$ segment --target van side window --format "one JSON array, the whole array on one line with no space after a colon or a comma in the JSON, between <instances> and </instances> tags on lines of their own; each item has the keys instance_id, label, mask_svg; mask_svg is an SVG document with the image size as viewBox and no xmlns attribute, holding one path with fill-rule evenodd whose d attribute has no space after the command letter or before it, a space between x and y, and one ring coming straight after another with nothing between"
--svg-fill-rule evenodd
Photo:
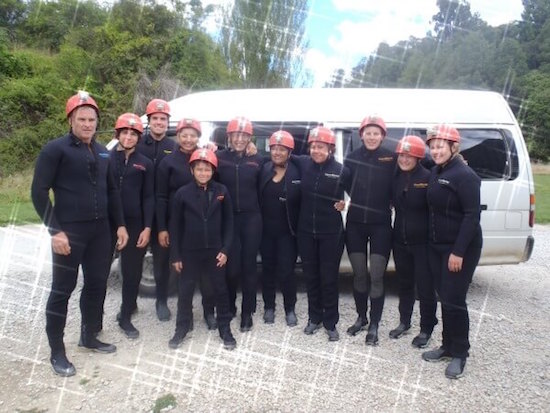
<instances>
[{"instance_id":1,"label":"van side window","mask_svg":"<svg viewBox=\"0 0 550 413\"><path fill-rule=\"evenodd\" d=\"M517 151L510 134L506 135L502 130L476 129L464 129L459 130L461 137L461 153L467 161L469 166L476 172L481 179L488 180L510 180L518 177L518 170Z\"/></svg>"}]
</instances>

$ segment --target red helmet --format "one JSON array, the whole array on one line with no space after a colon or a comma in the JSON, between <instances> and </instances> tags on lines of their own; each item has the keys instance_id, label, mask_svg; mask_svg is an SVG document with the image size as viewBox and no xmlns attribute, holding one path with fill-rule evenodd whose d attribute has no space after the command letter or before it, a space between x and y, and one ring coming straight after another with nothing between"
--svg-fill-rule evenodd
<instances>
[{"instance_id":1,"label":"red helmet","mask_svg":"<svg viewBox=\"0 0 550 413\"><path fill-rule=\"evenodd\" d=\"M168 115L166 116L170 116L170 108L169 104L165 100L159 99L153 99L147 104L146 111L147 116L149 116L155 113L162 113Z\"/></svg>"},{"instance_id":2,"label":"red helmet","mask_svg":"<svg viewBox=\"0 0 550 413\"><path fill-rule=\"evenodd\" d=\"M211 150L204 148L199 148L201 149L196 149L192 154L189 161L190 166L193 162L198 161L204 161L209 162L216 169L218 165L218 161L216 156L214 152Z\"/></svg>"},{"instance_id":3,"label":"red helmet","mask_svg":"<svg viewBox=\"0 0 550 413\"><path fill-rule=\"evenodd\" d=\"M419 136L409 135L402 138L398 143L395 152L398 154L407 154L416 158L423 159L425 155L426 147L425 143Z\"/></svg>"},{"instance_id":4,"label":"red helmet","mask_svg":"<svg viewBox=\"0 0 550 413\"><path fill-rule=\"evenodd\" d=\"M187 118L185 119L181 119L178 123L176 129L176 134L179 134L180 131L185 128L191 128L197 131L199 137L200 137L202 133L201 129L201 125L199 121L194 119Z\"/></svg>"},{"instance_id":5,"label":"red helmet","mask_svg":"<svg viewBox=\"0 0 550 413\"><path fill-rule=\"evenodd\" d=\"M308 144L315 142L321 142L332 145L336 145L336 139L333 131L325 127L320 126L313 129L309 132L308 139Z\"/></svg>"},{"instance_id":6,"label":"red helmet","mask_svg":"<svg viewBox=\"0 0 550 413\"><path fill-rule=\"evenodd\" d=\"M275 145L280 145L285 147L290 150L294 150L294 139L292 135L288 132L283 130L281 130L272 134L269 139L269 146L270 148Z\"/></svg>"},{"instance_id":7,"label":"red helmet","mask_svg":"<svg viewBox=\"0 0 550 413\"><path fill-rule=\"evenodd\" d=\"M242 117L233 118L228 124L226 131L228 134L234 132L242 132L251 135L253 134L253 129L252 124L248 118Z\"/></svg>"},{"instance_id":8,"label":"red helmet","mask_svg":"<svg viewBox=\"0 0 550 413\"><path fill-rule=\"evenodd\" d=\"M90 96L88 92L84 91L79 91L78 93L72 96L67 100L66 105L66 116L69 117L74 110L79 107L84 106L89 106L95 109L96 112L99 116L99 109L97 104L94 99Z\"/></svg>"},{"instance_id":9,"label":"red helmet","mask_svg":"<svg viewBox=\"0 0 550 413\"><path fill-rule=\"evenodd\" d=\"M441 124L427 129L427 136L426 143L433 139L441 139L453 142L460 143L460 135L457 129L449 125L445 124Z\"/></svg>"},{"instance_id":10,"label":"red helmet","mask_svg":"<svg viewBox=\"0 0 550 413\"><path fill-rule=\"evenodd\" d=\"M136 114L130 113L125 113L120 115L117 120L115 126L115 130L127 128L135 130L139 133L143 133L143 125L141 120Z\"/></svg>"},{"instance_id":11,"label":"red helmet","mask_svg":"<svg viewBox=\"0 0 550 413\"><path fill-rule=\"evenodd\" d=\"M387 131L386 125L384 121L381 117L374 115L369 116L365 117L361 123L359 130L359 134L361 137L363 129L367 126L375 126L379 127L382 131L385 138Z\"/></svg>"}]
</instances>

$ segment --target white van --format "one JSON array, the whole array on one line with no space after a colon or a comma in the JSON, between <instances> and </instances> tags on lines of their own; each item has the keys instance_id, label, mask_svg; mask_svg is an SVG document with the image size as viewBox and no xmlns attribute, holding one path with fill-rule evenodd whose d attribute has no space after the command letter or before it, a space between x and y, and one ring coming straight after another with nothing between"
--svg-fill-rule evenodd
<instances>
[{"instance_id":1,"label":"white van","mask_svg":"<svg viewBox=\"0 0 550 413\"><path fill-rule=\"evenodd\" d=\"M268 152L266 140L273 132L282 128L292 133L296 140L296 153L306 153L306 139L310 129L321 124L334 130L337 137L336 158L341 161L348 153L362 144L358 135L358 126L365 116L375 114L381 116L387 124L388 132L383 144L393 150L398 140L405 135L412 134L425 138L427 128L439 123L450 123L456 126L461 135L461 153L482 179L481 194L482 211L481 220L484 242L480 264L512 264L527 261L533 251L534 197L534 183L528 153L518 124L508 104L500 94L487 91L361 88L326 89L255 89L210 91L189 94L170 102L172 127L183 117L192 117L201 121L203 132L202 139L213 141L224 147L226 138L225 128L229 119L240 115L248 117L253 123L256 144L260 150ZM342 261L342 271L349 271L349 264L345 255ZM389 270L394 267L390 261Z\"/></svg>"},{"instance_id":2,"label":"white van","mask_svg":"<svg viewBox=\"0 0 550 413\"><path fill-rule=\"evenodd\" d=\"M267 152L266 140L273 132L282 128L292 133L296 140L296 153L306 153L306 140L309 129L321 124L334 130L337 136L337 159L341 161L345 155L362 144L358 135L358 127L363 117L375 113L385 120L389 131L383 145L393 150L398 140L406 134L415 134L425 139L427 128L439 123L450 123L456 126L461 135L461 153L482 180L481 193L482 212L481 219L484 242L480 264L510 264L528 261L533 249L534 201L534 183L528 153L519 125L505 99L496 92L455 90L397 89L326 88L322 89L264 89L226 90L195 93L170 101L173 121L189 116L200 120L203 128L203 139L215 141L219 145L225 145L225 127L230 119L239 115L246 116L253 122L256 145Z\"/></svg>"}]
</instances>

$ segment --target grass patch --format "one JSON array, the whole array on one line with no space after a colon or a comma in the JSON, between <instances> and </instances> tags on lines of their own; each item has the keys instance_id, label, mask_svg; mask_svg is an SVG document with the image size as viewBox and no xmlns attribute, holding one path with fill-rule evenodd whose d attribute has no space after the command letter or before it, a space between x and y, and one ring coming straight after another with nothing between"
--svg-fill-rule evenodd
<instances>
[{"instance_id":1,"label":"grass patch","mask_svg":"<svg viewBox=\"0 0 550 413\"><path fill-rule=\"evenodd\" d=\"M534 174L535 188L535 222L539 224L546 224L550 223L550 175L546 174Z\"/></svg>"},{"instance_id":2,"label":"grass patch","mask_svg":"<svg viewBox=\"0 0 550 413\"><path fill-rule=\"evenodd\" d=\"M30 199L30 188L32 180L33 170L31 169L4 178L0 178L0 226L11 225L20 225L32 223L41 223L40 219L37 215ZM533 165L536 197L536 222L539 224L550 224L550 166L546 165Z\"/></svg>"},{"instance_id":3,"label":"grass patch","mask_svg":"<svg viewBox=\"0 0 550 413\"><path fill-rule=\"evenodd\" d=\"M167 394L157 399L153 408L153 412L155 413L159 413L165 409L172 409L176 407L177 405L176 399L174 395L172 394Z\"/></svg>"},{"instance_id":4,"label":"grass patch","mask_svg":"<svg viewBox=\"0 0 550 413\"><path fill-rule=\"evenodd\" d=\"M5 225L12 224L19 225L31 223L38 223L40 220L32 204L30 197L30 190L32 179L33 171L31 169L15 174L0 179L0 225Z\"/></svg>"}]
</instances>

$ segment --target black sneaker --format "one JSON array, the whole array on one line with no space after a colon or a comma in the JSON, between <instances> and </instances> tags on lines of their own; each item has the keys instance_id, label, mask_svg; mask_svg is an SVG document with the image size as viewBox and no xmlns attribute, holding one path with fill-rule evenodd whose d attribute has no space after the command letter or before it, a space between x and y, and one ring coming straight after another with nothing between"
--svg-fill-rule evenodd
<instances>
[{"instance_id":1,"label":"black sneaker","mask_svg":"<svg viewBox=\"0 0 550 413\"><path fill-rule=\"evenodd\" d=\"M69 361L64 353L58 353L51 356L50 361L53 369L56 374L62 377L68 377L72 376L76 374L76 370L73 364Z\"/></svg>"},{"instance_id":2,"label":"black sneaker","mask_svg":"<svg viewBox=\"0 0 550 413\"><path fill-rule=\"evenodd\" d=\"M311 335L321 328L321 323L315 323L310 320L309 319L308 323L304 329L304 333L307 335Z\"/></svg>"},{"instance_id":3,"label":"black sneaker","mask_svg":"<svg viewBox=\"0 0 550 413\"><path fill-rule=\"evenodd\" d=\"M294 310L287 311L285 317L287 326L292 327L296 326L298 322L297 317Z\"/></svg>"},{"instance_id":4,"label":"black sneaker","mask_svg":"<svg viewBox=\"0 0 550 413\"><path fill-rule=\"evenodd\" d=\"M82 333L80 340L78 344L79 347L83 347L97 352L107 354L116 352L116 346L112 344L106 343L99 340L94 336L89 336L85 337Z\"/></svg>"},{"instance_id":5,"label":"black sneaker","mask_svg":"<svg viewBox=\"0 0 550 413\"><path fill-rule=\"evenodd\" d=\"M168 344L170 348L175 349L179 348L183 342L186 336L188 331L186 330L176 330L174 336L170 339Z\"/></svg>"},{"instance_id":6,"label":"black sneaker","mask_svg":"<svg viewBox=\"0 0 550 413\"><path fill-rule=\"evenodd\" d=\"M358 317L354 323L347 330L347 334L351 336L355 336L356 335L361 331L365 329L368 323L367 319L363 317L359 316Z\"/></svg>"},{"instance_id":7,"label":"black sneaker","mask_svg":"<svg viewBox=\"0 0 550 413\"><path fill-rule=\"evenodd\" d=\"M336 328L335 328L331 330L326 330L328 335L328 339L330 342L334 342L339 340L339 334Z\"/></svg>"},{"instance_id":8,"label":"black sneaker","mask_svg":"<svg viewBox=\"0 0 550 413\"><path fill-rule=\"evenodd\" d=\"M209 313L207 315L206 313L204 317L208 330L215 330L218 328L216 319L214 315L215 314Z\"/></svg>"},{"instance_id":9,"label":"black sneaker","mask_svg":"<svg viewBox=\"0 0 550 413\"><path fill-rule=\"evenodd\" d=\"M410 324L408 324L400 323L397 327L389 332L389 337L394 339L398 339L400 337L410 329Z\"/></svg>"},{"instance_id":10,"label":"black sneaker","mask_svg":"<svg viewBox=\"0 0 550 413\"><path fill-rule=\"evenodd\" d=\"M275 316L274 309L269 308L271 309L265 309L264 315L263 318L265 323L268 324L273 324L275 319Z\"/></svg>"},{"instance_id":11,"label":"black sneaker","mask_svg":"<svg viewBox=\"0 0 550 413\"><path fill-rule=\"evenodd\" d=\"M130 320L122 320L122 318L119 322L119 326L124 332L128 339L137 339L139 336L139 332L131 322Z\"/></svg>"},{"instance_id":12,"label":"black sneaker","mask_svg":"<svg viewBox=\"0 0 550 413\"><path fill-rule=\"evenodd\" d=\"M432 362L447 361L451 359L451 354L446 350L441 347L440 348L432 350L422 353L422 359L429 362Z\"/></svg>"},{"instance_id":13,"label":"black sneaker","mask_svg":"<svg viewBox=\"0 0 550 413\"><path fill-rule=\"evenodd\" d=\"M371 324L368 329L365 341L366 344L374 346L378 344L378 325L376 324Z\"/></svg>"},{"instance_id":14,"label":"black sneaker","mask_svg":"<svg viewBox=\"0 0 550 413\"><path fill-rule=\"evenodd\" d=\"M251 314L242 314L241 318L240 331L243 332L247 332L251 330L253 323L252 317Z\"/></svg>"},{"instance_id":15,"label":"black sneaker","mask_svg":"<svg viewBox=\"0 0 550 413\"><path fill-rule=\"evenodd\" d=\"M457 379L463 376L464 368L466 363L466 359L464 358L453 357L451 361L447 367L445 372L445 376L450 379Z\"/></svg>"},{"instance_id":16,"label":"black sneaker","mask_svg":"<svg viewBox=\"0 0 550 413\"><path fill-rule=\"evenodd\" d=\"M171 313L169 308L168 307L166 302L156 300L156 310L157 316L160 321L169 321L171 317Z\"/></svg>"},{"instance_id":17,"label":"black sneaker","mask_svg":"<svg viewBox=\"0 0 550 413\"><path fill-rule=\"evenodd\" d=\"M224 348L228 350L232 350L236 348L236 341L232 334L230 330L228 328L222 335L223 344Z\"/></svg>"},{"instance_id":18,"label":"black sneaker","mask_svg":"<svg viewBox=\"0 0 550 413\"><path fill-rule=\"evenodd\" d=\"M413 338L412 343L413 346L417 348L425 348L428 344L430 340L431 336L432 335L424 332L420 332L417 336Z\"/></svg>"}]
</instances>

